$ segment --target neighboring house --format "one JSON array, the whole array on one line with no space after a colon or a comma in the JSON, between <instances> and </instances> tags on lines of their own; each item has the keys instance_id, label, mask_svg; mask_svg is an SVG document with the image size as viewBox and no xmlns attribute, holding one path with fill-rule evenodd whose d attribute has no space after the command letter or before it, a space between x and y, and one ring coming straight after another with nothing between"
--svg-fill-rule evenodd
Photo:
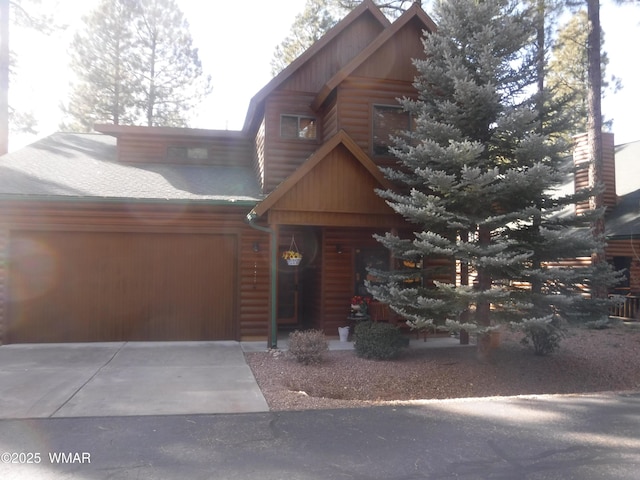
<instances>
[{"instance_id":1,"label":"neighboring house","mask_svg":"<svg viewBox=\"0 0 640 480\"><path fill-rule=\"evenodd\" d=\"M640 141L615 146L613 133L603 133L603 181L605 188L604 192L606 245L605 252L607 260L617 269L625 272L624 280L612 290L611 294L625 296L625 303L611 311L612 315L627 318L638 319L640 303ZM579 165L587 162L588 156L587 138L585 134L576 137L576 147L574 153L574 164ZM576 177L576 185L585 186L589 183L588 169L584 168ZM578 208L588 208L588 205L578 205Z\"/></svg>"},{"instance_id":2,"label":"neighboring house","mask_svg":"<svg viewBox=\"0 0 640 480\"><path fill-rule=\"evenodd\" d=\"M267 339L273 345L278 327L316 327L334 336L346 320L352 295L362 292L368 265L388 266L392 259L371 235L409 228L373 190L391 187L378 168L393 162L387 151L390 133L411 128L411 118L398 107L397 97L415 97L413 58L423 58L422 36L436 27L417 3L391 24L370 0L366 0L255 95L250 104L242 131L226 131L98 125L98 134L55 134L0 159L0 334L2 343L91 341ZM289 266L281 254L292 247L302 254L300 266Z\"/></svg>"},{"instance_id":3,"label":"neighboring house","mask_svg":"<svg viewBox=\"0 0 640 480\"><path fill-rule=\"evenodd\" d=\"M617 268L626 270L625 282L617 287L617 293L628 294L633 296L640 297L640 141L615 146L615 179L616 203L609 213L606 218L607 256Z\"/></svg>"}]
</instances>

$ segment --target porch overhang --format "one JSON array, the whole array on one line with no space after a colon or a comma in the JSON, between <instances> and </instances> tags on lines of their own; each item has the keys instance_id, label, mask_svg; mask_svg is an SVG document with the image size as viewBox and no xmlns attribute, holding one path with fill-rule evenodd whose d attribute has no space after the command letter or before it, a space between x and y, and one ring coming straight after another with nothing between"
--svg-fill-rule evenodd
<instances>
[{"instance_id":1,"label":"porch overhang","mask_svg":"<svg viewBox=\"0 0 640 480\"><path fill-rule=\"evenodd\" d=\"M251 211L257 217L267 216L267 223L273 225L277 224L356 227L391 227L405 225L404 220L380 197L376 194L376 189L393 189L392 183L386 179L378 167L347 133L341 130L326 142L293 173Z\"/></svg>"}]
</instances>

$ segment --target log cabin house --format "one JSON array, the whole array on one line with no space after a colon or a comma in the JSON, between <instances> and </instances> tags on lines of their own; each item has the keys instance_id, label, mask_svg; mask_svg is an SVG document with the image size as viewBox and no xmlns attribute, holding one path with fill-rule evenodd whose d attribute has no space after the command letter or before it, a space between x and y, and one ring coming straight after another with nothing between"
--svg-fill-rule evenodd
<instances>
[{"instance_id":1,"label":"log cabin house","mask_svg":"<svg viewBox=\"0 0 640 480\"><path fill-rule=\"evenodd\" d=\"M417 3L391 24L371 0L365 0L252 98L242 131L95 125L96 134L56 133L0 159L0 343L210 340L265 340L275 347L278 329L319 327L333 337L348 315L351 296L362 293L367 266L391 267L392 258L371 235L392 230L411 232L408 226L373 190L392 186L378 168L394 161L388 154L389 134L410 128L411 118L399 108L397 97L417 95L412 85L416 72L411 59L424 57L421 38L437 27ZM302 255L298 266L290 266L282 254L290 249ZM628 240L623 240L611 259L629 255ZM455 272L440 280L455 281Z\"/></svg>"},{"instance_id":2,"label":"log cabin house","mask_svg":"<svg viewBox=\"0 0 640 480\"><path fill-rule=\"evenodd\" d=\"M605 251L606 257L616 270L624 271L624 280L609 293L618 297L620 301L619 306L611 307L610 316L627 320L638 320L640 312L640 147L640 141L632 142L615 146L613 133L603 133L603 141L604 193L606 246ZM587 155L586 134L576 137L576 147L574 151L574 163L578 165L586 161ZM575 186L588 185L588 171L583 169L581 173L576 173ZM579 204L576 208L586 208Z\"/></svg>"},{"instance_id":3,"label":"log cabin house","mask_svg":"<svg viewBox=\"0 0 640 480\"><path fill-rule=\"evenodd\" d=\"M367 265L389 265L389 254L371 236L407 226L373 190L391 186L378 168L393 161L387 151L390 133L410 127L410 117L399 108L397 97L416 95L412 85L416 72L411 59L423 56L422 35L435 30L435 24L417 4L391 23L370 0L366 0L264 87L251 100L242 131L95 125L96 134L57 133L3 157L0 166L0 327L1 343L57 342L267 339L275 347L277 329L315 327L334 337L349 315L350 298L362 291ZM299 266L289 266L282 253L292 248L303 256Z\"/></svg>"}]
</instances>

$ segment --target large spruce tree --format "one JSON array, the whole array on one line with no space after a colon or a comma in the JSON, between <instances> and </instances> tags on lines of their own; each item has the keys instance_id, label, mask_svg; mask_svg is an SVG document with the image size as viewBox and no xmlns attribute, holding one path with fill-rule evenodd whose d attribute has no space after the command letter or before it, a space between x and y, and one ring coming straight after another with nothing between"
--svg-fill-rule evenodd
<instances>
[{"instance_id":1,"label":"large spruce tree","mask_svg":"<svg viewBox=\"0 0 640 480\"><path fill-rule=\"evenodd\" d=\"M592 215L602 215L601 210L579 217L571 207L574 196L564 196L558 191L566 179L565 145L547 130L553 119L546 118L542 126L536 106L536 50L531 48L536 31L533 13L518 2L507 0L487 0L480 2L453 0L438 3L435 13L439 30L424 39L425 60L414 61L419 73L415 83L419 96L417 101L405 99L402 103L414 119L414 129L397 138L394 152L400 162L398 168L385 170L386 175L404 188L380 192L394 210L416 226L411 239L389 233L378 238L397 258L408 260L411 264L428 265L434 256L463 266L471 272L472 286L426 281L421 287L403 282L415 276L415 270L374 272L387 282L370 286L371 293L418 326L447 321L450 327L476 331L484 341L484 333L502 321L538 320L545 323L556 317L587 311L590 306L600 313L602 306L585 303L584 290L594 278L593 266L564 267L557 260L588 256L602 247L602 239L595 238L588 227ZM613 277L605 270L597 281L606 283ZM428 278L433 272L422 272Z\"/></svg>"}]
</instances>

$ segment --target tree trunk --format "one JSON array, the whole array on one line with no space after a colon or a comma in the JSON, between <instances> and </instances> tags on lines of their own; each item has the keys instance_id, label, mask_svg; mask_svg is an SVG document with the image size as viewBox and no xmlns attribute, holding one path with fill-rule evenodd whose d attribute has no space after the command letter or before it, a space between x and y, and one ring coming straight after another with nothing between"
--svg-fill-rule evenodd
<instances>
[{"instance_id":1,"label":"tree trunk","mask_svg":"<svg viewBox=\"0 0 640 480\"><path fill-rule=\"evenodd\" d=\"M477 302L476 309L476 323L481 326L490 326L490 302L486 300L482 299ZM489 274L483 268L479 268L477 276L478 284L478 288L481 293L491 289L492 280ZM491 241L491 232L488 227L481 226L479 229L479 246L488 246Z\"/></svg>"},{"instance_id":2,"label":"tree trunk","mask_svg":"<svg viewBox=\"0 0 640 480\"><path fill-rule=\"evenodd\" d=\"M545 53L546 41L545 22L546 0L537 0L536 5L536 65L537 87L536 106L538 118L538 127L540 135L544 135L544 120L545 98L544 94L545 80ZM541 225L541 213L537 212L533 217L532 232L539 235ZM542 290L542 282L538 279L533 279L531 283L532 293L539 294ZM532 255L532 269L537 270L541 268L541 260L537 251ZM541 212L542 206L539 201L536 206Z\"/></svg>"},{"instance_id":3,"label":"tree trunk","mask_svg":"<svg viewBox=\"0 0 640 480\"><path fill-rule=\"evenodd\" d=\"M538 112L538 118L540 133L542 133L543 127L544 96L545 76L545 49L546 43L545 20L545 0L537 0L536 9L536 46L537 50L536 55L537 96L536 105Z\"/></svg>"},{"instance_id":4,"label":"tree trunk","mask_svg":"<svg viewBox=\"0 0 640 480\"><path fill-rule=\"evenodd\" d=\"M0 155L5 155L8 151L9 123L9 109L8 100L9 78L9 61L10 57L9 50L9 20L10 0L0 0Z\"/></svg>"},{"instance_id":5,"label":"tree trunk","mask_svg":"<svg viewBox=\"0 0 640 480\"><path fill-rule=\"evenodd\" d=\"M587 0L587 13L589 22L588 45L588 118L587 125L590 167L590 187L601 187L603 183L603 154L602 131L601 92L601 33L599 0ZM600 237L604 235L605 228L604 217L600 216L593 223L593 232L595 236ZM592 198L592 208L602 208L604 204L604 192L600 191L595 193ZM605 261L604 252L600 250L592 253L592 263L597 264ZM605 298L607 293L605 289L594 286L592 294L598 298Z\"/></svg>"},{"instance_id":6,"label":"tree trunk","mask_svg":"<svg viewBox=\"0 0 640 480\"><path fill-rule=\"evenodd\" d=\"M490 311L491 305L489 301L485 299L480 299L476 305L476 324L482 327L486 327L490 326ZM477 343L477 357L479 361L486 362L490 360L490 337L488 333L478 334ZM483 268L479 268L477 277L478 281L478 288L481 293L485 292L491 289L492 281L491 276ZM487 227L481 226L478 231L479 239L479 245L484 246L488 246L491 241L491 230Z\"/></svg>"}]
</instances>

